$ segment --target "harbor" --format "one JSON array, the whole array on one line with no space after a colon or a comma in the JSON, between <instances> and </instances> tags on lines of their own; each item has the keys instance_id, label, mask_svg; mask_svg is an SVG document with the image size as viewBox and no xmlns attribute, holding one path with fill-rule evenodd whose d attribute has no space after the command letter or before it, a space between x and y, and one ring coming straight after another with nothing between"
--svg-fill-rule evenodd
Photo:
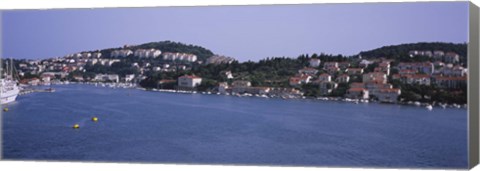
<instances>
[{"instance_id":1,"label":"harbor","mask_svg":"<svg viewBox=\"0 0 480 171\"><path fill-rule=\"evenodd\" d=\"M266 98L227 96L197 92L196 94L158 92L133 89L112 88L83 84L51 85L56 93L34 93L24 96L19 96L16 102L8 105L10 110L3 115L5 141L3 145L4 159L79 161L144 162L161 162L219 164L278 164L324 166L343 165L367 167L382 163L400 167L428 167L433 165L451 168L463 167L467 165L466 150L466 127L467 113L465 109L447 108L431 112L422 107L411 105L388 105L376 103L348 103L340 101L319 101L311 99L284 100L280 98ZM450 154L448 158L438 152Z\"/></svg>"}]
</instances>

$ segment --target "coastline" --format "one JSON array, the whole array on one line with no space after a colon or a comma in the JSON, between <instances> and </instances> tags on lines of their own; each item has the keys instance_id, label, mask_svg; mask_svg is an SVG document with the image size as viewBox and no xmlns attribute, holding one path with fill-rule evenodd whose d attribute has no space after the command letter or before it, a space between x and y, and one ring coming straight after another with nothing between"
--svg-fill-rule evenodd
<instances>
[{"instance_id":1,"label":"coastline","mask_svg":"<svg viewBox=\"0 0 480 171\"><path fill-rule=\"evenodd\" d=\"M248 97L270 99L297 100L301 100L303 99L315 101L331 101L347 103L364 104L373 103L377 104L390 105L413 106L427 108L431 107L443 109L448 108L467 109L467 104L454 104L428 103L414 102L410 101L406 102L388 103L384 103L376 101L367 100L359 99L353 99L338 97L309 97L305 96L297 97L291 96L287 97L283 96L255 95L247 93L241 94L232 94L228 93L224 94L207 91L190 91L182 90L146 88L140 87L139 85L131 83L114 83L92 82L70 82L58 82L50 84L52 85L66 85L73 84L92 85L98 87L102 87L115 89L119 88L124 89L135 89L144 91L159 92L168 93L191 94L214 95L218 95L240 97ZM36 85L39 86L51 86L49 85ZM28 86L31 87L36 87L34 86ZM42 92L41 90L37 92Z\"/></svg>"}]
</instances>

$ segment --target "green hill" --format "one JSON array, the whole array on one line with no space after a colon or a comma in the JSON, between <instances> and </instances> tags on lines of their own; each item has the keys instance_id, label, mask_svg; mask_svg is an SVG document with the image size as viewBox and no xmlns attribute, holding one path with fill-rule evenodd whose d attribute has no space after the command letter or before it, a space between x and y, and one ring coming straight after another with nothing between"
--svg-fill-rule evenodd
<instances>
[{"instance_id":1,"label":"green hill","mask_svg":"<svg viewBox=\"0 0 480 171\"><path fill-rule=\"evenodd\" d=\"M134 51L138 49L150 49L152 48L161 50L163 54L163 52L171 52L188 53L196 55L199 61L204 61L208 58L214 55L215 54L211 51L203 47L199 46L170 41L162 41L158 42L152 42L138 45L130 46L129 46L125 49L129 49L133 51ZM106 49L100 50L100 51L104 57L110 57L110 53L114 50L120 49L122 48L109 48L111 49Z\"/></svg>"},{"instance_id":2,"label":"green hill","mask_svg":"<svg viewBox=\"0 0 480 171\"><path fill-rule=\"evenodd\" d=\"M446 52L454 52L460 55L460 61L464 61L466 64L467 52L467 43L456 44L452 43L434 42L421 42L419 43L413 43L387 46L367 51L363 51L358 54L365 58L376 58L380 57L393 58L401 58L408 57L409 51L414 50L428 50L432 51L439 50Z\"/></svg>"}]
</instances>

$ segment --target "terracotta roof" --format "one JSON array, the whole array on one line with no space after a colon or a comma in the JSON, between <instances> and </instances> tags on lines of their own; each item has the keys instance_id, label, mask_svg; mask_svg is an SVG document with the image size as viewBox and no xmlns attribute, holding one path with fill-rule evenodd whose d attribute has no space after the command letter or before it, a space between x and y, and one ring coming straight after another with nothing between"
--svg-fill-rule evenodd
<instances>
[{"instance_id":1,"label":"terracotta roof","mask_svg":"<svg viewBox=\"0 0 480 171\"><path fill-rule=\"evenodd\" d=\"M351 88L347 91L352 92L360 91L364 91L367 89L361 88Z\"/></svg>"},{"instance_id":2,"label":"terracotta roof","mask_svg":"<svg viewBox=\"0 0 480 171\"><path fill-rule=\"evenodd\" d=\"M185 75L178 78L189 78L191 79L202 78L194 75Z\"/></svg>"}]
</instances>

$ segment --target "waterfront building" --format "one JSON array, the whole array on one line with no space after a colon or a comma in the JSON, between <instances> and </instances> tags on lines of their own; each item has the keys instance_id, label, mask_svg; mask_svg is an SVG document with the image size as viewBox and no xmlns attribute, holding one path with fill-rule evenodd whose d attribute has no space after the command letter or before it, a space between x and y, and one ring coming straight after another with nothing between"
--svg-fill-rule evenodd
<instances>
[{"instance_id":1,"label":"waterfront building","mask_svg":"<svg viewBox=\"0 0 480 171\"><path fill-rule=\"evenodd\" d=\"M135 76L134 74L127 74L125 77L125 82L130 82L134 80Z\"/></svg>"},{"instance_id":2,"label":"waterfront building","mask_svg":"<svg viewBox=\"0 0 480 171\"><path fill-rule=\"evenodd\" d=\"M392 88L383 88L385 89L380 89L376 95L375 95L378 99L380 102L389 103L396 103L399 95L401 94L401 90L400 89Z\"/></svg>"},{"instance_id":3,"label":"waterfront building","mask_svg":"<svg viewBox=\"0 0 480 171\"><path fill-rule=\"evenodd\" d=\"M194 75L185 75L178 78L178 86L181 87L190 88L194 88L201 84L202 80L202 78Z\"/></svg>"},{"instance_id":4,"label":"waterfront building","mask_svg":"<svg viewBox=\"0 0 480 171\"><path fill-rule=\"evenodd\" d=\"M320 88L320 94L323 95L327 95L331 93L332 91L338 87L338 84L334 82L330 82L332 81L328 82L320 82L319 86Z\"/></svg>"},{"instance_id":5,"label":"waterfront building","mask_svg":"<svg viewBox=\"0 0 480 171\"><path fill-rule=\"evenodd\" d=\"M249 87L251 86L251 82L249 81L239 80L235 80L237 81L233 81L232 86L235 87Z\"/></svg>"},{"instance_id":6,"label":"waterfront building","mask_svg":"<svg viewBox=\"0 0 480 171\"><path fill-rule=\"evenodd\" d=\"M119 81L119 76L116 74L96 74L94 80L94 81L105 82L114 82L118 83Z\"/></svg>"},{"instance_id":7,"label":"waterfront building","mask_svg":"<svg viewBox=\"0 0 480 171\"><path fill-rule=\"evenodd\" d=\"M345 95L346 98L357 99L368 99L369 97L369 91L367 89L363 88L351 88L349 89L348 89L346 94Z\"/></svg>"}]
</instances>

